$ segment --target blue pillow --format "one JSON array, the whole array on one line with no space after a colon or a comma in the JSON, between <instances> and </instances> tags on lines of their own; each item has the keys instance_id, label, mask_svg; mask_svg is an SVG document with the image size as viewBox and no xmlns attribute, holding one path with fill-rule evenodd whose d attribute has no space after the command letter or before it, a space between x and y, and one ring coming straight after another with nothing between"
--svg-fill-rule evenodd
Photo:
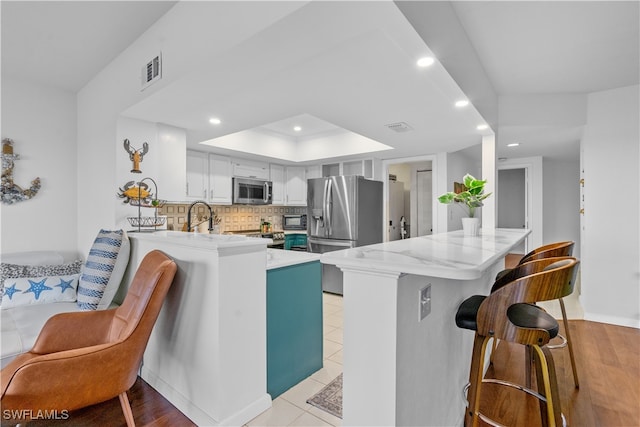
<instances>
[{"instance_id":1,"label":"blue pillow","mask_svg":"<svg viewBox=\"0 0 640 427\"><path fill-rule=\"evenodd\" d=\"M81 310L92 310L108 308L119 286L128 263L130 248L128 239L122 230L100 230L90 250L81 274L77 291L77 303Z\"/></svg>"}]
</instances>

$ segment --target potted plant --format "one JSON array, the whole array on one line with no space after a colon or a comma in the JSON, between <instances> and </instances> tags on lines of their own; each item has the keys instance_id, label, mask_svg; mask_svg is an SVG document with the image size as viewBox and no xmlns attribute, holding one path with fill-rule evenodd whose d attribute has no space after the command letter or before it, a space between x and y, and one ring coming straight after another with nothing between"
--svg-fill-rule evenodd
<instances>
[{"instance_id":1,"label":"potted plant","mask_svg":"<svg viewBox=\"0 0 640 427\"><path fill-rule=\"evenodd\" d=\"M466 235L478 235L480 219L475 217L476 209L483 206L483 201L493 193L484 193L484 187L487 181L485 180L479 180L467 173L463 178L463 185L457 185L453 192L448 192L438 197L439 202L445 204L449 204L453 202L464 203L467 209L468 217L462 219L463 228Z\"/></svg>"}]
</instances>

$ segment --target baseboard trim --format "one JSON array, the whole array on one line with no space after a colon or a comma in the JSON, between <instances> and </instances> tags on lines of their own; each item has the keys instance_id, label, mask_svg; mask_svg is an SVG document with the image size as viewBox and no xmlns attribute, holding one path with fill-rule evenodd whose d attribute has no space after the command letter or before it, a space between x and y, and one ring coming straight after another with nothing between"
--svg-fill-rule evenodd
<instances>
[{"instance_id":1,"label":"baseboard trim","mask_svg":"<svg viewBox=\"0 0 640 427\"><path fill-rule=\"evenodd\" d=\"M621 317L605 315L600 314L596 313L589 313L585 312L584 316L584 320L615 325L619 326L635 328L640 330L640 319L625 318Z\"/></svg>"},{"instance_id":2,"label":"baseboard trim","mask_svg":"<svg viewBox=\"0 0 640 427\"><path fill-rule=\"evenodd\" d=\"M234 414L222 420L217 420L213 418L207 413L196 405L153 372L143 365L140 376L152 387L157 391L186 416L199 426L240 426L244 425L268 409L272 406L272 401L270 395L266 393Z\"/></svg>"}]
</instances>

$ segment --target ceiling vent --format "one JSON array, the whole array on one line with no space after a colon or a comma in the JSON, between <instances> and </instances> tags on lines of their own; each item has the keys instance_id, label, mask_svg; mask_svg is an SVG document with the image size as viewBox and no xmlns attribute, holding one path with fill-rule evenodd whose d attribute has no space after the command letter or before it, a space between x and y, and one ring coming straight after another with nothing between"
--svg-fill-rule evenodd
<instances>
[{"instance_id":1,"label":"ceiling vent","mask_svg":"<svg viewBox=\"0 0 640 427\"><path fill-rule=\"evenodd\" d=\"M396 122L398 123L387 124L386 127L394 131L399 133L406 132L413 130L411 126L404 122Z\"/></svg>"},{"instance_id":2,"label":"ceiling vent","mask_svg":"<svg viewBox=\"0 0 640 427\"><path fill-rule=\"evenodd\" d=\"M148 62L142 67L141 74L141 79L142 85L141 90L144 90L152 84L161 79L162 75L162 58L160 53Z\"/></svg>"}]
</instances>

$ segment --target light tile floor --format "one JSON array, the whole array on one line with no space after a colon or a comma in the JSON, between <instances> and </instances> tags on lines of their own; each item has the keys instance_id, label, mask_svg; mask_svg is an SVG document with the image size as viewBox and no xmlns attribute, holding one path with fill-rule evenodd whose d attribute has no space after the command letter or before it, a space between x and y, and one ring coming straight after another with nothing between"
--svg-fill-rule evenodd
<instances>
[{"instance_id":1,"label":"light tile floor","mask_svg":"<svg viewBox=\"0 0 640 427\"><path fill-rule=\"evenodd\" d=\"M323 349L323 368L287 391L274 400L272 407L248 423L248 427L261 426L341 426L341 419L306 403L306 401L334 379L342 372L342 352L343 334L342 297L335 294L323 293L323 332L324 336Z\"/></svg>"}]
</instances>

